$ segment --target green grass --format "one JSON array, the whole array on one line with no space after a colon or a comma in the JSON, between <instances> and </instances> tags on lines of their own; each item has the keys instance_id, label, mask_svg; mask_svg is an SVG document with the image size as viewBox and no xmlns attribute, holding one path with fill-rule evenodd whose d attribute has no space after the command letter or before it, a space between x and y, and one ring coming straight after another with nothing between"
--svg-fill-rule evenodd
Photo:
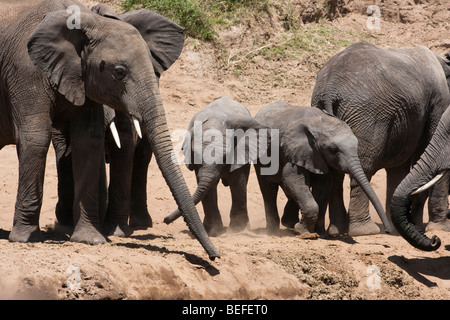
<instances>
[{"instance_id":1,"label":"green grass","mask_svg":"<svg viewBox=\"0 0 450 320\"><path fill-rule=\"evenodd\" d=\"M317 54L323 55L330 52L334 52L339 48L344 48L350 45L355 40L351 33L342 31L335 27L325 21L320 21L317 23L313 23L306 25L302 28L298 29L293 32L287 33L283 36L285 40L278 44L271 45L261 50L260 54L269 60L288 58L293 58Z\"/></svg>"},{"instance_id":2,"label":"green grass","mask_svg":"<svg viewBox=\"0 0 450 320\"><path fill-rule=\"evenodd\" d=\"M211 40L215 38L215 34L211 20L207 13L201 8L195 0L125 0L122 4L123 9L127 11L134 9L141 6L159 13L159 14L163 15L172 20L184 28L187 35L204 40Z\"/></svg>"},{"instance_id":3,"label":"green grass","mask_svg":"<svg viewBox=\"0 0 450 320\"><path fill-rule=\"evenodd\" d=\"M184 28L186 35L202 40L214 40L217 36L215 29L218 27L224 27L232 25L244 18L249 12L256 13L263 10L267 10L268 6L270 0L168 0L126 0L122 2L122 8L127 11L143 7L157 12L172 20Z\"/></svg>"},{"instance_id":4,"label":"green grass","mask_svg":"<svg viewBox=\"0 0 450 320\"><path fill-rule=\"evenodd\" d=\"M269 60L287 60L300 59L312 67L321 65L335 53L355 42L363 40L373 42L369 35L363 32L360 33L342 30L323 18L314 22L303 24L299 23L300 19L300 13L290 1L280 0L123 0L122 9L127 11L144 7L167 17L183 27L186 35L197 41L214 41L219 53L219 60L227 67L233 67L235 73L242 72L248 62L252 62L254 57L259 56ZM217 32L234 25L244 25L251 26L266 25L268 17L279 17L283 30L279 30L276 36L265 39L255 35L253 46L246 52L231 52L227 46L221 43L217 36Z\"/></svg>"}]
</instances>

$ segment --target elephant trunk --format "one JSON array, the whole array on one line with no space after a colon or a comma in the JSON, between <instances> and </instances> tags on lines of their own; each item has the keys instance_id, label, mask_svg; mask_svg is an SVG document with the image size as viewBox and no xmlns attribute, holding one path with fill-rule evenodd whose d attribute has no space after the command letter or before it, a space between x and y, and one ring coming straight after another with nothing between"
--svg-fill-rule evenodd
<instances>
[{"instance_id":1,"label":"elephant trunk","mask_svg":"<svg viewBox=\"0 0 450 320\"><path fill-rule=\"evenodd\" d=\"M197 205L205 196L213 186L217 185L220 178L221 169L216 165L211 166L205 165L198 169L197 176L198 185L192 197L194 204ZM178 208L168 216L164 218L164 222L168 225L180 217L182 214L179 208Z\"/></svg>"},{"instance_id":2,"label":"elephant trunk","mask_svg":"<svg viewBox=\"0 0 450 320\"><path fill-rule=\"evenodd\" d=\"M174 152L164 111L161 98L159 94L155 94L149 100L144 103L140 104L141 108L139 112L142 117L143 123L150 141L151 147L163 176L178 206L183 214L184 219L187 225L194 236L200 243L208 254L210 259L213 260L221 255L212 243L201 221L188 188L179 167L173 159Z\"/></svg>"},{"instance_id":3,"label":"elephant trunk","mask_svg":"<svg viewBox=\"0 0 450 320\"><path fill-rule=\"evenodd\" d=\"M411 171L399 185L395 191L391 201L391 218L394 225L399 232L412 246L425 251L433 251L439 248L441 243L440 239L434 235L431 239L426 236L421 229L416 226L412 221L411 214L411 193L433 178L434 175L437 174L438 170L434 164L435 162L430 166L423 161L422 157L427 158L427 149L424 154Z\"/></svg>"},{"instance_id":4,"label":"elephant trunk","mask_svg":"<svg viewBox=\"0 0 450 320\"><path fill-rule=\"evenodd\" d=\"M369 181L362 168L358 159L355 158L349 162L346 170L349 174L358 184L368 197L378 214L385 228L386 233L391 233L391 227L388 219L384 209L380 201L375 192L371 186Z\"/></svg>"}]
</instances>

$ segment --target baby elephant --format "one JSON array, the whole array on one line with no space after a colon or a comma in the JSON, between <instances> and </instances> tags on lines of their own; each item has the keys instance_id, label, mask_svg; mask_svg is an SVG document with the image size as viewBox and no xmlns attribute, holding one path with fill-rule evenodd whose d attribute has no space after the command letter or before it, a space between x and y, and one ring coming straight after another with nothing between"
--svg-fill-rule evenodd
<instances>
[{"instance_id":1,"label":"baby elephant","mask_svg":"<svg viewBox=\"0 0 450 320\"><path fill-rule=\"evenodd\" d=\"M223 96L214 101L194 116L189 125L187 133L183 142L183 152L187 166L191 171L195 170L198 185L193 196L194 203L202 202L205 215L203 225L210 236L217 236L224 232L224 227L218 207L217 184L221 178L223 184L230 187L232 199L232 205L230 215L230 229L234 231L242 231L248 224L249 220L247 210L247 185L251 161L255 159L257 144L257 130L266 128L252 117L248 110L241 104L227 97ZM169 224L180 216L181 212L178 209L164 219L165 223Z\"/></svg>"},{"instance_id":2,"label":"baby elephant","mask_svg":"<svg viewBox=\"0 0 450 320\"><path fill-rule=\"evenodd\" d=\"M264 174L264 165L255 162L256 173L264 201L267 228L270 233L278 233L280 220L277 209L277 193L280 185L288 199L282 220L282 224L287 227L294 227L298 232L305 234L317 232L321 233L325 231L324 216L329 200L332 172L348 173L351 177L356 179L375 207L386 227L387 220L384 210L361 167L357 152L358 141L347 124L335 117L315 108L292 106L282 101L267 106L258 112L255 119L272 129L279 129L279 140L275 140L273 130L271 136L272 149L274 143L279 143L279 162L278 171L274 174ZM330 217L330 225L346 223L346 216L340 217ZM301 220L298 219L298 208L301 212Z\"/></svg>"}]
</instances>

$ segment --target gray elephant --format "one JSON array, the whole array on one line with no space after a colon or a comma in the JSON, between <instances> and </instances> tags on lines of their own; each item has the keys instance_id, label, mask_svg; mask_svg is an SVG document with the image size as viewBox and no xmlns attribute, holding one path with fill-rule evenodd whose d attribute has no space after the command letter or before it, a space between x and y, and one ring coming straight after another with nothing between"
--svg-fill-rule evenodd
<instances>
[{"instance_id":1,"label":"gray elephant","mask_svg":"<svg viewBox=\"0 0 450 320\"><path fill-rule=\"evenodd\" d=\"M39 225L39 215L41 207L46 154L51 140L53 127L70 147L74 186L73 204L74 230L70 240L91 243L102 243L106 241L100 230L100 215L105 205L98 200L102 198L101 188L104 163L104 123L103 104L134 117L142 122L162 173L177 203L182 208L187 225L212 259L220 256L204 229L179 167L171 159L172 148L167 124L154 70L163 71L176 59L184 38L182 29L169 20L148 10L139 10L122 15L119 19L93 13L78 1L43 0L39 1L17 1L1 4L0 62L2 88L0 101L5 115L1 131L0 146L16 143L19 162L19 184L12 231L9 236L10 241L42 241ZM61 148L56 148L59 161L63 157ZM168 31L159 33L152 30Z\"/></svg>"},{"instance_id":2,"label":"gray elephant","mask_svg":"<svg viewBox=\"0 0 450 320\"><path fill-rule=\"evenodd\" d=\"M274 233L278 232L280 221L277 208L277 193L280 186L283 190L288 199L282 221L284 226L293 227L303 235L315 232L321 233L325 230L324 217L329 200L329 179L334 177L338 173L342 174L347 173L358 182L375 207L387 231L390 232L390 226L382 206L364 173L358 158L358 141L347 124L339 119L316 108L293 106L281 100L263 108L255 115L255 119L273 129L279 130L279 170L274 174L266 174L261 170L265 167L258 162L254 165L264 202L267 226L268 231ZM338 216L330 214L331 225L341 225L345 220L346 216ZM272 132L271 137L272 145L277 142ZM298 218L298 207L301 212L301 219L297 224Z\"/></svg>"},{"instance_id":3,"label":"gray elephant","mask_svg":"<svg viewBox=\"0 0 450 320\"><path fill-rule=\"evenodd\" d=\"M423 151L431 137L441 116L450 102L449 88L446 79L450 69L443 59L424 47L397 49L383 49L367 43L361 42L350 46L330 59L318 73L311 101L312 106L325 110L346 122L359 140L359 157L364 171L369 179L380 169L385 168L387 175L386 208L389 218L389 203L395 189L400 182L409 172L411 164L415 162ZM349 220L349 234L353 236L378 233L380 229L370 218L367 198L353 178L351 184L351 197L348 210ZM446 213L446 201L440 196L442 192L435 189L430 196L434 199L428 211L438 210L435 216ZM342 181L337 177L332 196L342 198ZM345 207L341 205L329 210L345 211ZM422 211L423 204L415 206ZM334 203L343 203L338 198ZM434 192L440 195L434 198ZM443 184L443 188L449 188Z\"/></svg>"},{"instance_id":4,"label":"gray elephant","mask_svg":"<svg viewBox=\"0 0 450 320\"><path fill-rule=\"evenodd\" d=\"M120 111L104 106L105 142L106 162L110 164L109 181L106 207L102 213L102 230L105 235L128 236L132 234L133 229L145 229L152 226L152 220L147 209L147 173L152 154L151 148L147 135L143 135L140 122L136 119ZM70 157L58 160L58 201L55 212L59 223L69 227L73 227L73 216L71 210L73 203L73 175ZM105 17L121 20L121 17L112 8L105 4L98 4L90 10ZM55 148L66 150L65 139L55 144L60 138L55 138L55 133L53 139ZM172 59L176 59L181 52L182 44L173 52ZM154 69L158 84L162 70Z\"/></svg>"},{"instance_id":5,"label":"gray elephant","mask_svg":"<svg viewBox=\"0 0 450 320\"><path fill-rule=\"evenodd\" d=\"M413 195L424 191L429 188L443 176L448 175L450 167L450 106L444 113L441 118L437 128L430 142L421 156L410 172L401 182L398 186L395 191L390 205L392 221L394 225L399 232L410 244L419 249L427 251L432 251L437 249L441 246L441 241L437 236L427 237L422 230L413 220L411 216L411 205ZM444 215L439 220L429 223L439 223L450 227L450 220L448 216ZM448 198L448 189L444 196Z\"/></svg>"},{"instance_id":6,"label":"gray elephant","mask_svg":"<svg viewBox=\"0 0 450 320\"><path fill-rule=\"evenodd\" d=\"M248 225L249 221L247 209L247 185L250 167L250 162L257 158L257 145L258 130L266 127L254 119L246 108L241 104L223 95L211 103L195 115L190 122L187 133L182 146L183 152L187 166L191 171L195 170L196 177L198 185L193 195L195 205L201 201L204 209L204 225L209 235L216 236L225 231L218 206L217 184L221 179L225 186L229 186L232 198L232 204L230 212L230 229L234 231L241 231ZM164 219L165 223L170 223L180 216L180 210L178 209Z\"/></svg>"}]
</instances>

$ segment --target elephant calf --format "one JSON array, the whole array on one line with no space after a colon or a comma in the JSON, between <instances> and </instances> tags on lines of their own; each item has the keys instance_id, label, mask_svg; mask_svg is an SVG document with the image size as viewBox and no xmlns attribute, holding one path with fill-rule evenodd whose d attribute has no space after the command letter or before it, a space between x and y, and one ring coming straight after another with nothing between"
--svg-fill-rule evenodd
<instances>
[{"instance_id":1,"label":"elephant calf","mask_svg":"<svg viewBox=\"0 0 450 320\"><path fill-rule=\"evenodd\" d=\"M255 119L272 129L279 129L279 141L271 134L271 144L279 142L279 166L276 174L264 174L264 165L256 162L255 167L264 202L268 232L275 233L279 230L280 221L277 209L276 199L279 186L283 189L288 199L282 221L283 225L295 228L299 233L306 234L316 232L325 232L324 216L329 200L329 188L336 173L331 171L336 171L342 174L347 173L358 182L374 205L387 231L391 229L381 204L365 175L361 167L357 152L358 141L346 123L316 108L293 106L281 101L265 107L256 114ZM341 232L346 232L345 227L348 227L347 217L330 216L330 229L335 228ZM298 207L301 211L302 219L298 220Z\"/></svg>"},{"instance_id":2,"label":"elephant calf","mask_svg":"<svg viewBox=\"0 0 450 320\"><path fill-rule=\"evenodd\" d=\"M194 116L189 125L188 132L183 142L183 151L188 168L195 171L198 185L193 197L194 203L202 202L205 216L204 225L209 235L218 235L224 232L224 228L218 206L217 184L221 178L223 184L230 187L232 199L232 205L230 215L230 228L234 231L242 231L248 224L249 220L247 210L247 194L246 190L250 167L250 161L254 158L256 145L252 137L256 138L256 130L266 128L253 118L245 107L239 103L227 97L223 96L214 101ZM164 219L165 223L170 223L182 215L178 209ZM248 133L254 133L253 137Z\"/></svg>"}]
</instances>

